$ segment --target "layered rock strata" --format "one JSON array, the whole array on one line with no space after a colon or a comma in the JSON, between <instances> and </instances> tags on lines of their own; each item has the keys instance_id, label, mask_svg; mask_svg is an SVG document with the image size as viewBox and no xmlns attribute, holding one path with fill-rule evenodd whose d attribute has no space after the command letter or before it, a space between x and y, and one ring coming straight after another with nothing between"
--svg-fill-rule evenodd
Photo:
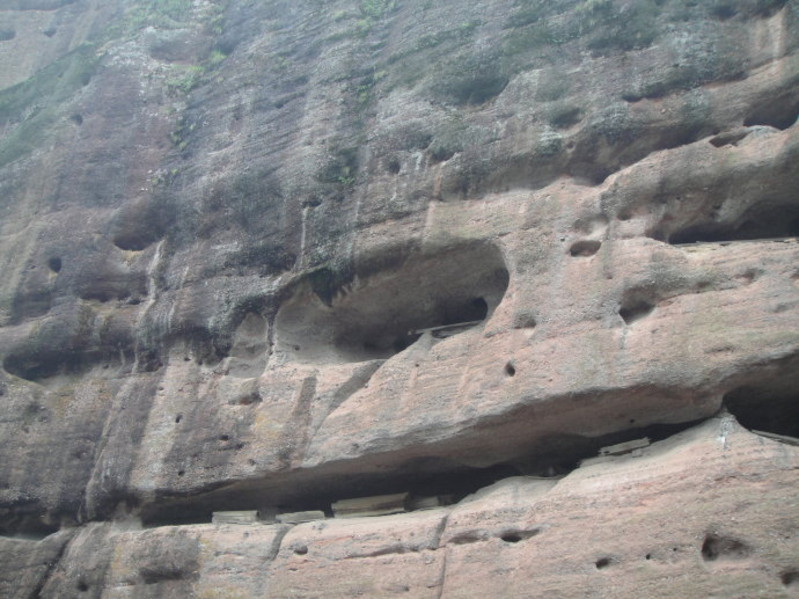
<instances>
[{"instance_id":1,"label":"layered rock strata","mask_svg":"<svg viewBox=\"0 0 799 599\"><path fill-rule=\"evenodd\" d=\"M0 362L0 586L2 596L436 596L794 596L799 588L796 493L799 426L799 127L799 4L792 0L511 2L400 1L271 2L0 1ZM408 493L407 514L341 520L330 518L336 501ZM601 448L645 437L651 446L591 462ZM259 522L212 525L213 512L258 512ZM293 524L274 515L319 511L329 518Z\"/></svg>"}]
</instances>

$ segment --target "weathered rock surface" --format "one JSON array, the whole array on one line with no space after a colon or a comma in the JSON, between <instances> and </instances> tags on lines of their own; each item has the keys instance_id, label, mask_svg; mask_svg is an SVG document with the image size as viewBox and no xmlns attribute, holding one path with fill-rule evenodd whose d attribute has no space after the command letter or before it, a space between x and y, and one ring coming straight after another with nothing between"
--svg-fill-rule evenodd
<instances>
[{"instance_id":1,"label":"weathered rock surface","mask_svg":"<svg viewBox=\"0 0 799 599\"><path fill-rule=\"evenodd\" d=\"M442 597L515 596L610 597L795 596L799 570L796 471L799 467L799 449L746 432L730 415L723 415L648 447L640 457L620 456L586 464L560 479L511 477L462 500L457 506L376 518L330 519L295 525L209 525L171 526L142 530L123 523L83 526L43 588L41 597L89 596L306 597ZM29 558L25 553L8 551L7 569ZM7 540L4 545L12 547L21 541Z\"/></svg>"},{"instance_id":2,"label":"weathered rock surface","mask_svg":"<svg viewBox=\"0 0 799 599\"><path fill-rule=\"evenodd\" d=\"M750 433L746 429L799 438L799 4L794 0L512 2L341 0L330 2L0 0L0 509L2 596L486 596L790 596L799 592L799 542L795 493L799 448ZM329 512L336 500L407 492L411 498L445 497L456 505L398 515L289 524L211 525L212 512ZM577 464L606 446L646 437L654 441L642 453Z\"/></svg>"}]
</instances>

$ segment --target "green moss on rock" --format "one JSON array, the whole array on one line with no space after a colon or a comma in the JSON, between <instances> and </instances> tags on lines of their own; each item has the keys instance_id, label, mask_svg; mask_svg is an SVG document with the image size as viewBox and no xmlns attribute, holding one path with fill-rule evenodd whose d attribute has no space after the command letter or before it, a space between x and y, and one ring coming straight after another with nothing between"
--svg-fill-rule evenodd
<instances>
[{"instance_id":1,"label":"green moss on rock","mask_svg":"<svg viewBox=\"0 0 799 599\"><path fill-rule=\"evenodd\" d=\"M28 154L47 139L50 130L64 113L63 105L79 90L90 82L100 62L94 46L90 44L84 44L61 59L45 67L29 79L5 90L0 93L0 124L8 128L9 132L0 142L0 167Z\"/></svg>"}]
</instances>

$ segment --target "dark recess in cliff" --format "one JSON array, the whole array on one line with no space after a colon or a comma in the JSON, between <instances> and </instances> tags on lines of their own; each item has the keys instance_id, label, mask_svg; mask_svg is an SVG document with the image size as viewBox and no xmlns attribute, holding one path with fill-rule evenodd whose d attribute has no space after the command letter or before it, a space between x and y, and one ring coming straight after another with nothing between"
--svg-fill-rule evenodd
<instances>
[{"instance_id":1,"label":"dark recess in cliff","mask_svg":"<svg viewBox=\"0 0 799 599\"><path fill-rule=\"evenodd\" d=\"M275 321L276 352L292 355L296 359L309 362L358 361L387 358L406 348L419 338L424 330L463 325L465 329L487 318L502 299L510 278L500 251L492 245L475 245L430 255L412 255L396 264L333 290L334 286L311 277L311 285L319 297L302 290L280 308ZM322 281L333 281L333 275L328 272Z\"/></svg>"},{"instance_id":2,"label":"dark recess in cliff","mask_svg":"<svg viewBox=\"0 0 799 599\"><path fill-rule=\"evenodd\" d=\"M779 363L771 368L770 376L762 376L727 393L724 397L724 404L742 426L752 430L799 438L799 367L797 358Z\"/></svg>"},{"instance_id":3,"label":"dark recess in cliff","mask_svg":"<svg viewBox=\"0 0 799 599\"><path fill-rule=\"evenodd\" d=\"M792 201L765 201L752 206L736 219L725 222L709 220L695 224L674 232L668 238L669 243L677 245L700 242L717 242L768 239L799 236L799 203Z\"/></svg>"},{"instance_id":4,"label":"dark recess in cliff","mask_svg":"<svg viewBox=\"0 0 799 599\"><path fill-rule=\"evenodd\" d=\"M141 507L140 514L144 525L153 526L209 522L213 511L277 508L281 511L321 510L331 515L330 504L340 499L407 492L416 497L433 496L449 496L455 502L478 490L504 478L521 475L529 475L549 477L564 475L578 467L582 460L596 456L601 447L647 437L653 442L665 439L700 423L693 421L679 424L658 424L630 429L594 438L565 434L551 435L532 448L506 461L482 468L464 466L453 460L429 457L412 459L389 470L382 466L375 470L374 466L357 462L292 473L280 482L269 480L251 480L215 490L201 489L186 497L162 497Z\"/></svg>"}]
</instances>

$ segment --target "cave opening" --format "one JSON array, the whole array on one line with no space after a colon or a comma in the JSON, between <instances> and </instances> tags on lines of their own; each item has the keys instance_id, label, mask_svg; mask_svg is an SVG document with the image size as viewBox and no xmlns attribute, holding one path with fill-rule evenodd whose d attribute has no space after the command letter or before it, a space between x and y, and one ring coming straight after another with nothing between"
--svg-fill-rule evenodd
<instances>
[{"instance_id":1,"label":"cave opening","mask_svg":"<svg viewBox=\"0 0 799 599\"><path fill-rule=\"evenodd\" d=\"M24 348L20 351L11 353L4 358L2 366L7 373L29 381L41 382L54 377L63 376L72 377L84 374L98 364L104 363L106 370L110 364L117 368L121 364L120 355L124 359L133 359L124 352L118 354L108 351L99 350L95 351L74 349L58 351L39 351L35 349Z\"/></svg>"},{"instance_id":2,"label":"cave opening","mask_svg":"<svg viewBox=\"0 0 799 599\"><path fill-rule=\"evenodd\" d=\"M668 242L674 245L689 244L701 242L719 242L774 239L794 237L799 236L799 203L793 201L782 203L760 203L748 209L737 219L727 222L708 220L688 226L669 235Z\"/></svg>"},{"instance_id":3,"label":"cave opening","mask_svg":"<svg viewBox=\"0 0 799 599\"><path fill-rule=\"evenodd\" d=\"M649 315L654 309L654 305L650 302L644 299L640 300L626 302L619 308L619 314L626 324L629 325Z\"/></svg>"},{"instance_id":4,"label":"cave opening","mask_svg":"<svg viewBox=\"0 0 799 599\"><path fill-rule=\"evenodd\" d=\"M697 425L700 420L675 424L657 424L624 430L596 437L567 434L554 435L504 461L485 467L467 466L452 459L431 457L413 459L386 470L358 471L357 465L344 474L326 472L324 468L288 483L267 489L255 481L182 498L163 498L142 506L140 514L144 527L211 522L213 511L257 510L267 521L276 513L315 511L323 512L327 518L333 517L332 504L342 499L361 498L409 493L408 510L423 509L415 506L427 505L427 499L436 498L433 506L453 504L497 482L511 477L528 476L555 480L580 467L583 460L604 455L600 450L607 446L645 438L652 442L660 441ZM615 459L622 452L603 459Z\"/></svg>"},{"instance_id":5,"label":"cave opening","mask_svg":"<svg viewBox=\"0 0 799 599\"><path fill-rule=\"evenodd\" d=\"M333 293L328 302L322 301L308 288L300 289L279 309L275 322L275 339L276 353L292 360L315 363L350 362L385 359L405 350L426 334L437 340L450 337L477 326L489 318L501 301L509 283L509 274L499 249L488 243L448 249L438 254L410 256L399 265L361 278L356 276L352 283Z\"/></svg>"},{"instance_id":6,"label":"cave opening","mask_svg":"<svg viewBox=\"0 0 799 599\"><path fill-rule=\"evenodd\" d=\"M701 554L704 561L715 561L721 559L737 559L746 557L752 550L743 542L734 538L723 536L712 533L705 536L701 549Z\"/></svg>"},{"instance_id":7,"label":"cave opening","mask_svg":"<svg viewBox=\"0 0 799 599\"><path fill-rule=\"evenodd\" d=\"M44 510L30 504L22 504L0 509L0 536L30 540L40 540L58 531L59 526L50 521Z\"/></svg>"},{"instance_id":8,"label":"cave opening","mask_svg":"<svg viewBox=\"0 0 799 599\"><path fill-rule=\"evenodd\" d=\"M618 313L626 325L631 325L638 321L647 317L654 311L657 303L653 290L648 287L634 287L625 290L619 304Z\"/></svg>"},{"instance_id":9,"label":"cave opening","mask_svg":"<svg viewBox=\"0 0 799 599\"><path fill-rule=\"evenodd\" d=\"M799 91L794 87L757 104L744 119L744 126L769 126L781 130L789 129L796 122L799 115Z\"/></svg>"},{"instance_id":10,"label":"cave opening","mask_svg":"<svg viewBox=\"0 0 799 599\"><path fill-rule=\"evenodd\" d=\"M735 388L724 396L724 405L742 426L750 430L799 439L799 369L794 369L794 372L785 373L770 380L760 381Z\"/></svg>"}]
</instances>

